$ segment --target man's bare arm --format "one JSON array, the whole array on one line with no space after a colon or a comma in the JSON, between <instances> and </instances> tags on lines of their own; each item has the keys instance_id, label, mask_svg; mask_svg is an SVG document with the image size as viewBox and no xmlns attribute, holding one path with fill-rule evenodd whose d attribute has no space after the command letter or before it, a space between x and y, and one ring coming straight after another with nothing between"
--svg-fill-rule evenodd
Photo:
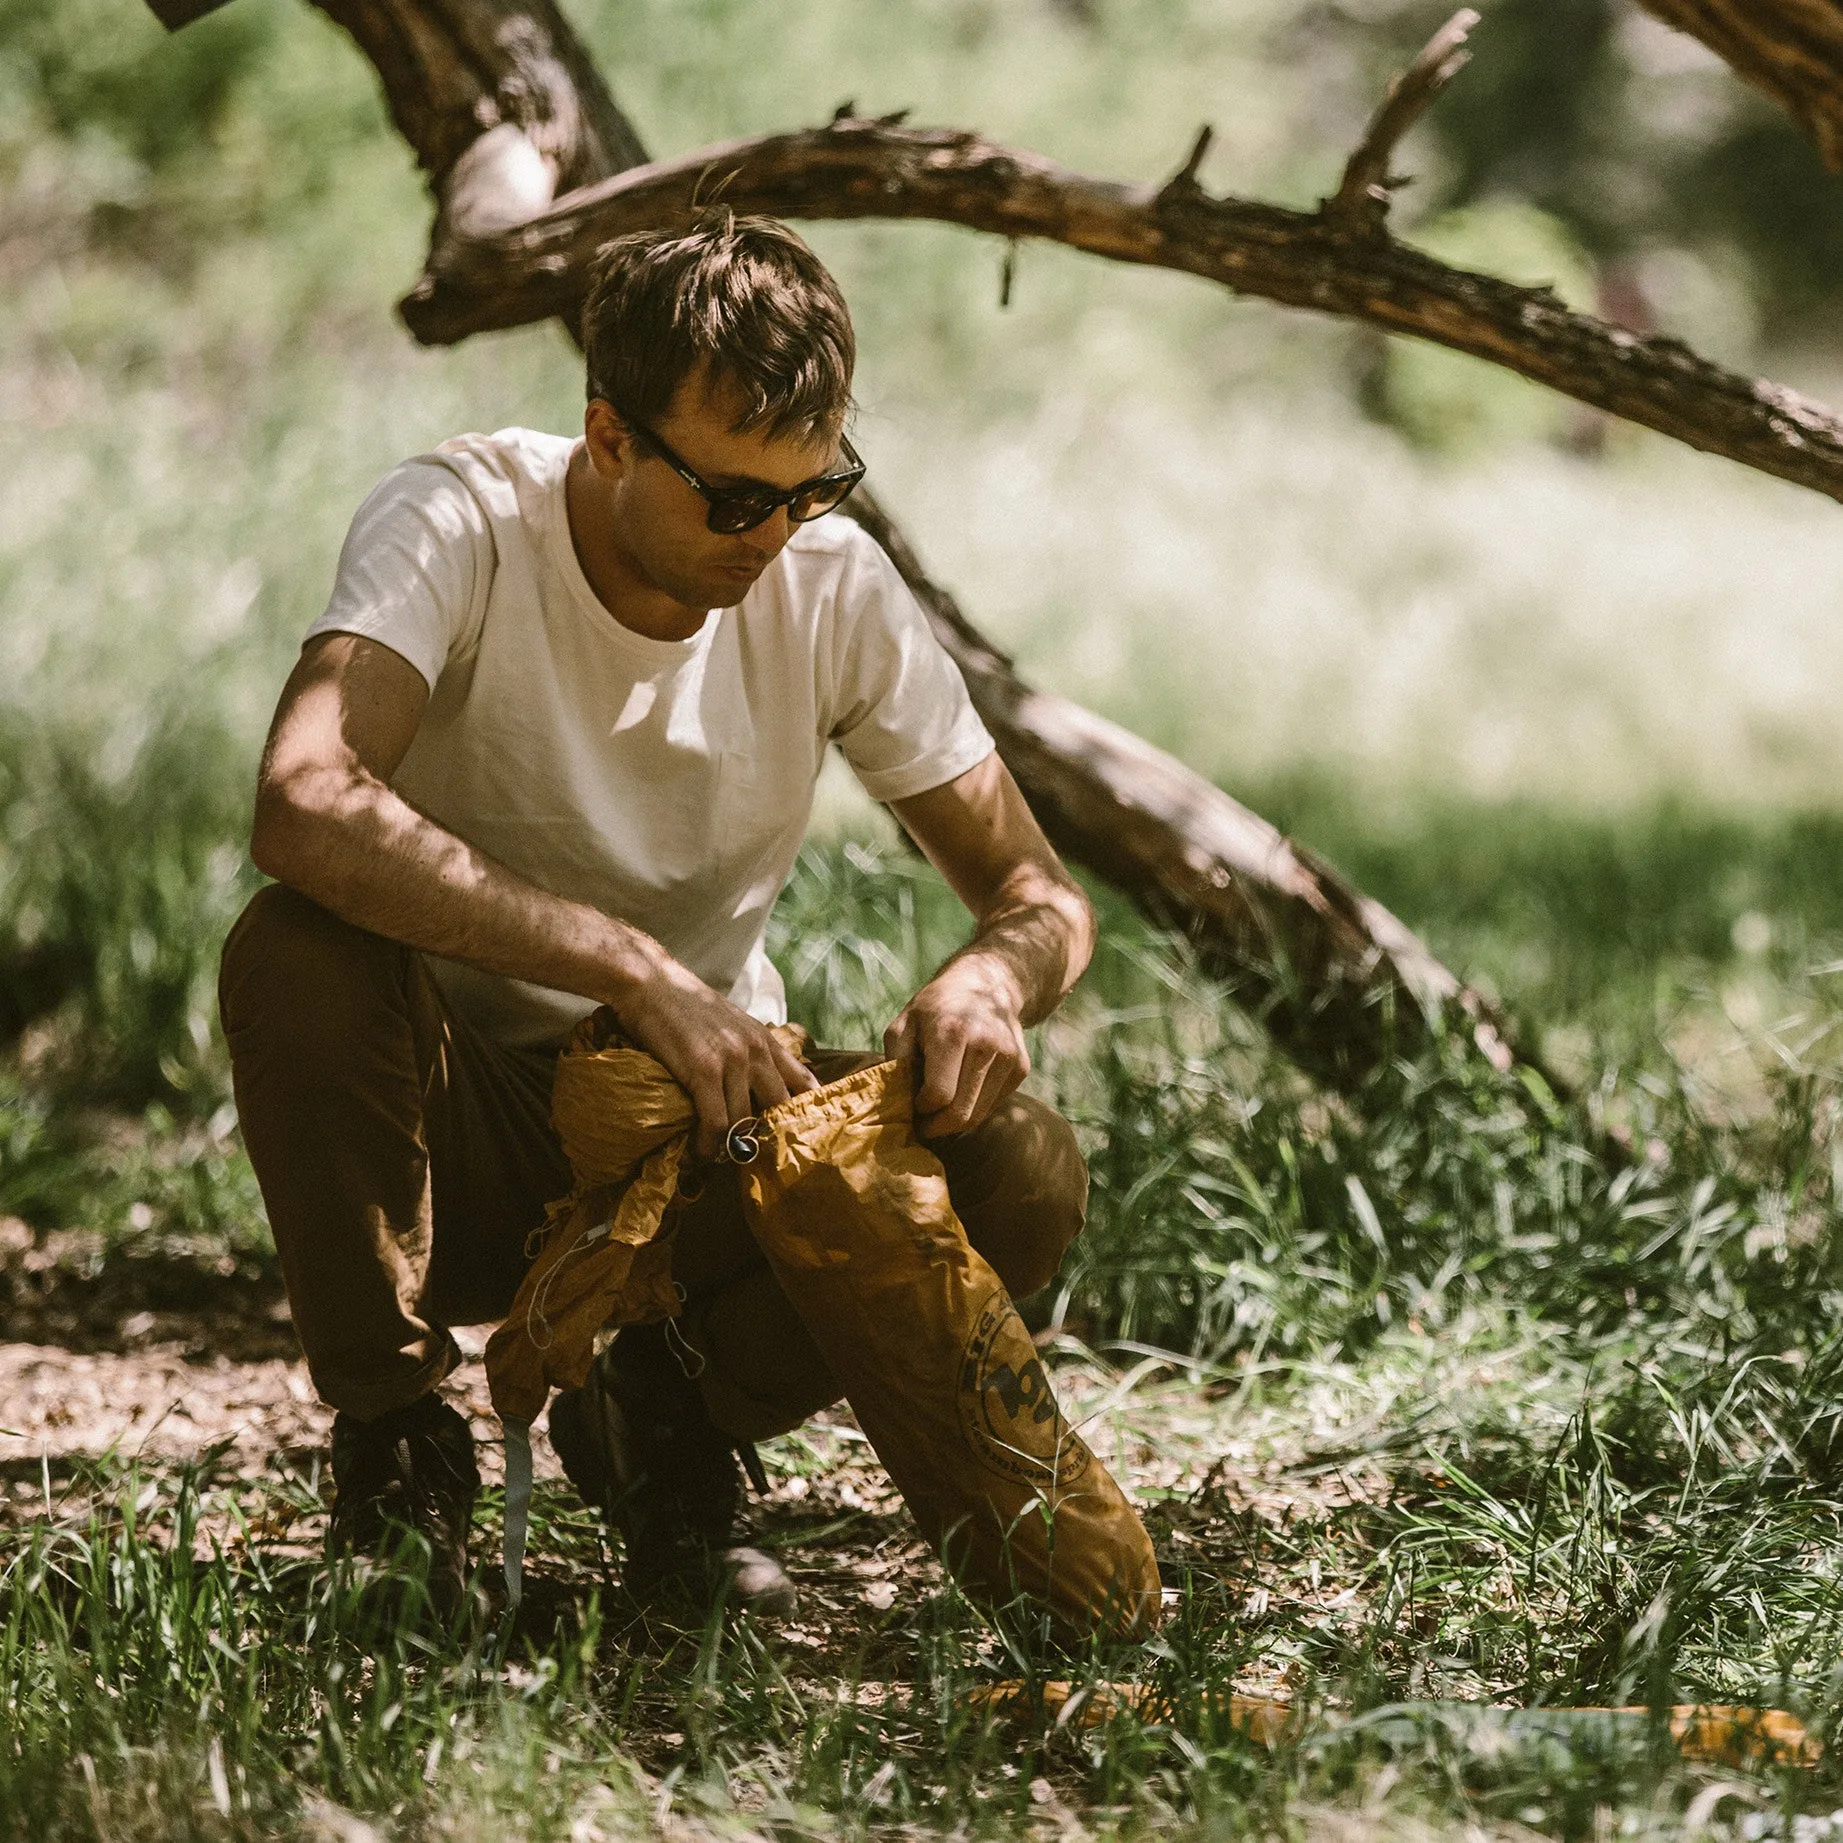
<instances>
[{"instance_id":1,"label":"man's bare arm","mask_svg":"<svg viewBox=\"0 0 1843 1843\"><path fill-rule=\"evenodd\" d=\"M1014 1091L1030 1070L1023 1030L1048 1016L1080 977L1094 949L1095 923L1091 906L1044 836L1005 765L995 753L950 783L892 806L902 823L976 919L976 932L907 1006L886 1032L886 1049L921 1063L916 1105L923 1126L932 1136L960 1131L981 1122Z\"/></svg>"},{"instance_id":2,"label":"man's bare arm","mask_svg":"<svg viewBox=\"0 0 1843 1843\"><path fill-rule=\"evenodd\" d=\"M360 636L323 635L307 647L282 693L261 766L251 847L256 866L352 923L428 952L608 1004L635 1040L659 1057L690 1092L699 1109L706 1151L728 1123L813 1085L813 1077L762 1026L693 975L647 934L584 904L559 898L524 880L414 809L388 785L420 725L430 693L419 672L393 650Z\"/></svg>"}]
</instances>

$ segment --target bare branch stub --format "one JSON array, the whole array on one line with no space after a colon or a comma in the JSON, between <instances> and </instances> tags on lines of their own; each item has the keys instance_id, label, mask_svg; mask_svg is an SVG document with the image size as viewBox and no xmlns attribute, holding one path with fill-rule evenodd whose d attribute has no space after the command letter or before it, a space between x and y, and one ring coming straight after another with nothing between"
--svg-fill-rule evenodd
<instances>
[{"instance_id":1,"label":"bare branch stub","mask_svg":"<svg viewBox=\"0 0 1843 1843\"><path fill-rule=\"evenodd\" d=\"M1396 183L1389 170L1397 145L1451 80L1471 58L1465 43L1481 16L1469 6L1459 10L1436 32L1409 66L1396 76L1346 165L1338 191L1323 203L1323 216L1348 234L1380 234L1383 229Z\"/></svg>"},{"instance_id":2,"label":"bare branch stub","mask_svg":"<svg viewBox=\"0 0 1843 1843\"><path fill-rule=\"evenodd\" d=\"M1203 162L1213 142L1214 130L1211 124L1206 123L1200 126L1183 166L1169 179L1159 193L1160 203L1184 196L1202 193L1198 176Z\"/></svg>"}]
</instances>

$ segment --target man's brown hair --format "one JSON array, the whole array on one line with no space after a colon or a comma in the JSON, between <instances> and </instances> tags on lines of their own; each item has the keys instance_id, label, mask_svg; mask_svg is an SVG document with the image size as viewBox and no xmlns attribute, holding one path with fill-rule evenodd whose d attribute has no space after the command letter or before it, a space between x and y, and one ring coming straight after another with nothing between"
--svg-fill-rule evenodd
<instances>
[{"instance_id":1,"label":"man's brown hair","mask_svg":"<svg viewBox=\"0 0 1843 1843\"><path fill-rule=\"evenodd\" d=\"M745 406L736 429L807 439L840 429L850 408L855 341L847 307L833 278L803 239L777 220L708 210L690 225L634 233L609 243L598 253L582 323L589 398L603 398L627 419L650 425L666 412L682 382L702 365L717 383L731 387Z\"/></svg>"}]
</instances>

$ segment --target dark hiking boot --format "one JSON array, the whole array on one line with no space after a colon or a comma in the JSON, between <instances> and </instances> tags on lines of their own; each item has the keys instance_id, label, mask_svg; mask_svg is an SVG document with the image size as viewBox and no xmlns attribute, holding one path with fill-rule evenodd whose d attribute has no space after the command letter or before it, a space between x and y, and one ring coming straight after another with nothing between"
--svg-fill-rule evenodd
<instances>
[{"instance_id":1,"label":"dark hiking boot","mask_svg":"<svg viewBox=\"0 0 1843 1843\"><path fill-rule=\"evenodd\" d=\"M441 1616L452 1618L465 1601L468 1576L467 1539L479 1480L471 1432L462 1414L433 1394L367 1422L342 1412L336 1416L331 1440L335 1495L328 1535L329 1558L348 1554L388 1560L399 1553L408 1534L422 1537L429 1549L427 1580L430 1603Z\"/></svg>"},{"instance_id":2,"label":"dark hiking boot","mask_svg":"<svg viewBox=\"0 0 1843 1843\"><path fill-rule=\"evenodd\" d=\"M624 1328L597 1358L583 1387L558 1394L549 1411L549 1438L567 1474L585 1502L601 1510L622 1535L625 1585L640 1602L687 1595L703 1606L725 1593L733 1604L781 1618L792 1614L797 1594L775 1558L738 1540L741 1485L735 1449L709 1418L701 1393L678 1365L661 1326Z\"/></svg>"}]
</instances>

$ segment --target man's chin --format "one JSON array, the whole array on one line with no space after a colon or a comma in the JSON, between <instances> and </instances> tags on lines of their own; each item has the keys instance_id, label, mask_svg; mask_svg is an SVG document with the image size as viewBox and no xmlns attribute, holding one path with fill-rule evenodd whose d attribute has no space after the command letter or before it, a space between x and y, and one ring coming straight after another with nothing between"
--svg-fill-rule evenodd
<instances>
[{"instance_id":1,"label":"man's chin","mask_svg":"<svg viewBox=\"0 0 1843 1843\"><path fill-rule=\"evenodd\" d=\"M650 578L652 583L686 608L709 610L729 608L741 603L760 578L761 570L742 571L713 568L700 577L673 576L661 571Z\"/></svg>"},{"instance_id":2,"label":"man's chin","mask_svg":"<svg viewBox=\"0 0 1843 1843\"><path fill-rule=\"evenodd\" d=\"M746 577L726 573L703 586L703 604L712 609L724 609L739 605L753 588L759 576L753 575Z\"/></svg>"}]
</instances>

